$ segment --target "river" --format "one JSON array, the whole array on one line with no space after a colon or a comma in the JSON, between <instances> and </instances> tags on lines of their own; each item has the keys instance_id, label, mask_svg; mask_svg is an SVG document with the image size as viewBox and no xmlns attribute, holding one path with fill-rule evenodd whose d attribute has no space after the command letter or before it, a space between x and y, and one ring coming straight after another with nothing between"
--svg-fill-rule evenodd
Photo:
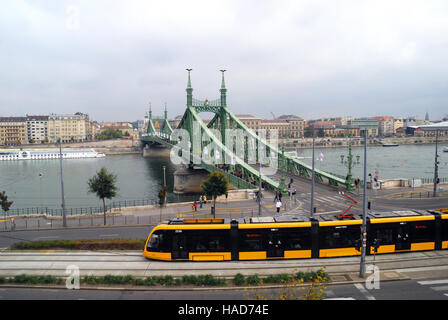
<instances>
[{"instance_id":1,"label":"river","mask_svg":"<svg viewBox=\"0 0 448 320\"><path fill-rule=\"evenodd\" d=\"M138 154L127 155L109 155L104 158L92 159L68 159L63 161L63 172L66 207L71 208L102 206L101 202L94 194L88 193L87 181L102 167L106 167L109 171L118 175L118 195L112 200L136 200L145 199L156 202L158 192L163 184L163 166L166 166L166 180L169 192L168 201L173 202L193 199L192 196L178 196L173 194L173 172L177 169L168 158L144 158ZM14 201L12 208L28 208L35 207L61 208L60 166L58 160L23 160L21 161L0 161L0 191L5 190L10 200ZM434 155L435 147L432 143L425 145L401 145L397 147L381 147L373 146L367 148L368 172L374 176L376 171L380 179L401 178L432 178L434 174ZM346 176L347 168L342 164L340 155L347 155L349 149L345 148L316 148L315 154L317 161L315 162L316 168ZM439 177L448 177L448 152L442 152L442 147L447 144L441 144L439 154ZM363 147L353 147L353 155L360 155L360 160L353 170L353 176L362 178L363 162ZM303 161L311 163L311 149L298 149L298 157L304 157Z\"/></svg>"}]
</instances>

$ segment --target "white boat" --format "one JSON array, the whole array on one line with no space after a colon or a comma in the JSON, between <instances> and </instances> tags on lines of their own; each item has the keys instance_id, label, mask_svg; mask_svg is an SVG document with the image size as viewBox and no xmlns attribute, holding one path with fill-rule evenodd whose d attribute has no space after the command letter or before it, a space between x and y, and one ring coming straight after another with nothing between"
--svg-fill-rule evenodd
<instances>
[{"instance_id":1,"label":"white boat","mask_svg":"<svg viewBox=\"0 0 448 320\"><path fill-rule=\"evenodd\" d=\"M39 160L56 159L60 159L60 154L62 154L62 159L70 159L93 158L100 158L105 157L105 154L97 152L93 149L77 150L62 150L60 153L59 149L41 149L43 150L36 149L32 150L12 149L0 149L0 161L25 160Z\"/></svg>"},{"instance_id":2,"label":"white boat","mask_svg":"<svg viewBox=\"0 0 448 320\"><path fill-rule=\"evenodd\" d=\"M448 147L443 147L443 152L448 152Z\"/></svg>"}]
</instances>

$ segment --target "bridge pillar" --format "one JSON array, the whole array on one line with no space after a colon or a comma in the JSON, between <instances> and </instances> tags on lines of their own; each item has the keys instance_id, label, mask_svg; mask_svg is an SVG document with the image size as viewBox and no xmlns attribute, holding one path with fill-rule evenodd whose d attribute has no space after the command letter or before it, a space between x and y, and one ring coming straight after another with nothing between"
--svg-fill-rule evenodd
<instances>
[{"instance_id":1,"label":"bridge pillar","mask_svg":"<svg viewBox=\"0 0 448 320\"><path fill-rule=\"evenodd\" d=\"M148 158L155 157L169 157L170 155L170 149L165 147L161 145L155 144L150 145L146 143L142 149L143 151L143 157L150 157Z\"/></svg>"},{"instance_id":2,"label":"bridge pillar","mask_svg":"<svg viewBox=\"0 0 448 320\"><path fill-rule=\"evenodd\" d=\"M199 169L182 166L174 172L174 186L173 191L175 194L196 193L202 193L201 184L203 180L208 178L209 173L206 170L198 168Z\"/></svg>"}]
</instances>

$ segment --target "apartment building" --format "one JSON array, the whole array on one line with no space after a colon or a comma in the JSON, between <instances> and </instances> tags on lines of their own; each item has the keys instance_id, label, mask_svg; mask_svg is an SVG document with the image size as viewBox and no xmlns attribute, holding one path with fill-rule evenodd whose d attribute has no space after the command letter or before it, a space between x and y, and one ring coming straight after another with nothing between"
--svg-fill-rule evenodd
<instances>
[{"instance_id":1,"label":"apartment building","mask_svg":"<svg viewBox=\"0 0 448 320\"><path fill-rule=\"evenodd\" d=\"M44 116L36 115L37 116L30 115L26 115L27 138L29 143L44 143L48 142L48 116Z\"/></svg>"},{"instance_id":2,"label":"apartment building","mask_svg":"<svg viewBox=\"0 0 448 320\"><path fill-rule=\"evenodd\" d=\"M300 138L304 136L304 133L305 121L301 118L297 116L293 115L282 115L277 118L277 120L282 120L286 121L289 125L289 137L292 138Z\"/></svg>"},{"instance_id":3,"label":"apartment building","mask_svg":"<svg viewBox=\"0 0 448 320\"><path fill-rule=\"evenodd\" d=\"M278 138L284 138L288 137L293 138L298 138L303 137L304 131L305 121L301 118L297 116L293 115L283 115L277 118L272 120L268 120L264 119L248 114L237 114L236 117L246 126L250 129L257 133L261 129L266 130L266 137L270 137L272 130L277 130L277 134Z\"/></svg>"},{"instance_id":4,"label":"apartment building","mask_svg":"<svg viewBox=\"0 0 448 320\"><path fill-rule=\"evenodd\" d=\"M235 115L244 125L256 133L257 133L261 126L262 119L249 114L238 114L240 115Z\"/></svg>"},{"instance_id":5,"label":"apartment building","mask_svg":"<svg viewBox=\"0 0 448 320\"><path fill-rule=\"evenodd\" d=\"M10 146L23 144L28 143L27 132L27 126L26 117L0 117L0 145L6 145Z\"/></svg>"},{"instance_id":6,"label":"apartment building","mask_svg":"<svg viewBox=\"0 0 448 320\"><path fill-rule=\"evenodd\" d=\"M54 143L60 140L63 142L78 142L92 140L95 134L95 130L92 122L87 114L75 113L74 115L62 114L50 114L48 117L48 139L50 143Z\"/></svg>"}]
</instances>

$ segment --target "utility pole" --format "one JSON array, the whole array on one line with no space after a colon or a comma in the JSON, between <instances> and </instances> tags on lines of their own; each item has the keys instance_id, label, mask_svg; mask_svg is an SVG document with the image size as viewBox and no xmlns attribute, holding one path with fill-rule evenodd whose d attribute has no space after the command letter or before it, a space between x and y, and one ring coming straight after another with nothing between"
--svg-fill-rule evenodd
<instances>
[{"instance_id":1,"label":"utility pole","mask_svg":"<svg viewBox=\"0 0 448 320\"><path fill-rule=\"evenodd\" d=\"M261 204L262 196L262 186L261 169L261 162L259 158L259 189L257 198L258 202L258 215L261 216L262 212Z\"/></svg>"},{"instance_id":2,"label":"utility pole","mask_svg":"<svg viewBox=\"0 0 448 320\"><path fill-rule=\"evenodd\" d=\"M433 192L433 197L436 197L437 195L437 189L438 171L438 140L439 130L436 130L436 138L435 157L435 162L434 173Z\"/></svg>"},{"instance_id":3,"label":"utility pole","mask_svg":"<svg viewBox=\"0 0 448 320\"><path fill-rule=\"evenodd\" d=\"M41 173L39 173L40 183L40 212L42 215L43 209L42 193L42 178L43 174Z\"/></svg>"},{"instance_id":4,"label":"utility pole","mask_svg":"<svg viewBox=\"0 0 448 320\"><path fill-rule=\"evenodd\" d=\"M365 271L366 248L367 232L366 228L367 200L367 190L366 185L367 187L366 179L367 165L366 167L367 161L367 135L368 131L366 127L364 130L364 172L363 177L364 181L363 190L363 210L362 215L363 219L361 231L361 236L362 240L361 251L360 273L360 277L364 279Z\"/></svg>"},{"instance_id":5,"label":"utility pole","mask_svg":"<svg viewBox=\"0 0 448 320\"><path fill-rule=\"evenodd\" d=\"M60 139L59 138L60 163L60 167L61 185L62 203L62 213L63 227L67 227L66 221L65 204L65 200L64 187L63 178L62 159L62 144Z\"/></svg>"},{"instance_id":6,"label":"utility pole","mask_svg":"<svg viewBox=\"0 0 448 320\"><path fill-rule=\"evenodd\" d=\"M315 176L315 131L313 126L312 141L312 176L311 193L310 218L313 218L314 212L314 196Z\"/></svg>"}]
</instances>

